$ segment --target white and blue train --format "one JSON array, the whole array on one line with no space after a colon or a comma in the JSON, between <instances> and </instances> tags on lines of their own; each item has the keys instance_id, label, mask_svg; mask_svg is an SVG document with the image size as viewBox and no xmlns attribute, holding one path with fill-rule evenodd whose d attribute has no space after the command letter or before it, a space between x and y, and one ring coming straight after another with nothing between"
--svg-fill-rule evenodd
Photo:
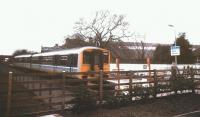
<instances>
[{"instance_id":1,"label":"white and blue train","mask_svg":"<svg viewBox=\"0 0 200 117\"><path fill-rule=\"evenodd\" d=\"M57 51L47 52L36 54L23 55L15 56L14 59L13 65L19 67L41 71L48 72L64 72L62 71L69 72L79 72L100 71L98 70L109 71L110 69L110 65L109 67L110 61L110 53L108 50L96 47L86 46L88 47L82 47L78 48L61 50Z\"/></svg>"}]
</instances>

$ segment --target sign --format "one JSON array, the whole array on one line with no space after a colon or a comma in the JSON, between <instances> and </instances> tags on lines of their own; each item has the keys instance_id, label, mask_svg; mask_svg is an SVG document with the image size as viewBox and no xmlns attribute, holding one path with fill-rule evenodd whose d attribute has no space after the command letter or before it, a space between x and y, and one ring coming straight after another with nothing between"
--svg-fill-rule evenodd
<instances>
[{"instance_id":1,"label":"sign","mask_svg":"<svg viewBox=\"0 0 200 117\"><path fill-rule=\"evenodd\" d=\"M180 54L180 46L171 46L171 51L170 49L171 55L172 56L179 56Z\"/></svg>"}]
</instances>

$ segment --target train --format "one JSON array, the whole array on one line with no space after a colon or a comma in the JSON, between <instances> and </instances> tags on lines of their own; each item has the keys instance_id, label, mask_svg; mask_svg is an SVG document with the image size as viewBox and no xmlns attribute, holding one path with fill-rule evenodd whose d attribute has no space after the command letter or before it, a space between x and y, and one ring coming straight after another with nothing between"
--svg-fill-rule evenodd
<instances>
[{"instance_id":1,"label":"train","mask_svg":"<svg viewBox=\"0 0 200 117\"><path fill-rule=\"evenodd\" d=\"M110 51L106 49L95 47L89 46L85 46L87 47L74 48L70 49L66 49L55 51L41 53L35 54L19 55L14 57L13 67L14 66L19 67L46 72L58 73L65 72L88 72L92 71L93 72L97 72L101 70L105 71L109 71L110 69ZM82 75L78 75L77 77L81 79L90 76Z\"/></svg>"}]
</instances>

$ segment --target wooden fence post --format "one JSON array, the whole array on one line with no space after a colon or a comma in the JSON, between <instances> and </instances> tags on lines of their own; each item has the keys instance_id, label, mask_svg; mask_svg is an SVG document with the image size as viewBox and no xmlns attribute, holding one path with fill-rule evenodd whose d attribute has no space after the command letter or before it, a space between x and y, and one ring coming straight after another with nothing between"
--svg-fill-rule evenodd
<instances>
[{"instance_id":1,"label":"wooden fence post","mask_svg":"<svg viewBox=\"0 0 200 117\"><path fill-rule=\"evenodd\" d=\"M88 77L85 77L81 80L83 80L85 86L88 87Z\"/></svg>"},{"instance_id":2,"label":"wooden fence post","mask_svg":"<svg viewBox=\"0 0 200 117\"><path fill-rule=\"evenodd\" d=\"M42 96L42 83L39 82L39 96ZM39 76L38 79L38 80L42 80Z\"/></svg>"},{"instance_id":3,"label":"wooden fence post","mask_svg":"<svg viewBox=\"0 0 200 117\"><path fill-rule=\"evenodd\" d=\"M65 78L66 76L65 75L65 71L63 71L62 82L63 86L62 87L62 108L63 112L65 108L65 80L66 82Z\"/></svg>"},{"instance_id":4,"label":"wooden fence post","mask_svg":"<svg viewBox=\"0 0 200 117\"><path fill-rule=\"evenodd\" d=\"M13 72L9 72L8 84L8 88L7 101L6 115L6 117L10 117L11 101L12 97L12 76Z\"/></svg>"},{"instance_id":5,"label":"wooden fence post","mask_svg":"<svg viewBox=\"0 0 200 117\"><path fill-rule=\"evenodd\" d=\"M194 76L195 72L194 74L194 69L192 67L190 70L191 75L190 73L192 82L193 83L192 88L192 93L195 94L195 87Z\"/></svg>"},{"instance_id":6,"label":"wooden fence post","mask_svg":"<svg viewBox=\"0 0 200 117\"><path fill-rule=\"evenodd\" d=\"M116 94L119 95L120 93L120 74L118 69L117 73L117 77L116 75L117 79L117 90L116 88L117 92Z\"/></svg>"},{"instance_id":7,"label":"wooden fence post","mask_svg":"<svg viewBox=\"0 0 200 117\"><path fill-rule=\"evenodd\" d=\"M32 84L32 89L35 89L35 85L36 77L35 72L32 79L33 83ZM34 92L33 90L34 94L36 93Z\"/></svg>"},{"instance_id":8,"label":"wooden fence post","mask_svg":"<svg viewBox=\"0 0 200 117\"><path fill-rule=\"evenodd\" d=\"M132 101L132 92L133 90L132 85L132 81L134 74L131 70L130 72L129 83L129 91L130 101Z\"/></svg>"},{"instance_id":9,"label":"wooden fence post","mask_svg":"<svg viewBox=\"0 0 200 117\"><path fill-rule=\"evenodd\" d=\"M155 68L154 71L154 94L153 95L155 99L157 96L157 82L158 84L157 79L157 73Z\"/></svg>"},{"instance_id":10,"label":"wooden fence post","mask_svg":"<svg viewBox=\"0 0 200 117\"><path fill-rule=\"evenodd\" d=\"M30 89L31 84L30 83L30 79L26 76L25 76L27 80L27 89Z\"/></svg>"},{"instance_id":11,"label":"wooden fence post","mask_svg":"<svg viewBox=\"0 0 200 117\"><path fill-rule=\"evenodd\" d=\"M22 80L22 84L25 80L23 76L20 76ZM23 84L24 87L27 87L25 86L27 85Z\"/></svg>"},{"instance_id":12,"label":"wooden fence post","mask_svg":"<svg viewBox=\"0 0 200 117\"><path fill-rule=\"evenodd\" d=\"M100 74L99 77L100 75L99 80L99 99L100 103L102 103L103 97L103 72L104 71L100 70Z\"/></svg>"},{"instance_id":13,"label":"wooden fence post","mask_svg":"<svg viewBox=\"0 0 200 117\"><path fill-rule=\"evenodd\" d=\"M49 97L49 109L52 109L52 97L51 99L52 93L52 80L53 80L52 76L50 76L50 80L48 81L50 81L49 88L49 95L48 93Z\"/></svg>"},{"instance_id":14,"label":"wooden fence post","mask_svg":"<svg viewBox=\"0 0 200 117\"><path fill-rule=\"evenodd\" d=\"M26 88L28 89L29 88L29 84L27 82L28 80L26 76L24 76L26 84L25 82L26 86L27 84Z\"/></svg>"}]
</instances>

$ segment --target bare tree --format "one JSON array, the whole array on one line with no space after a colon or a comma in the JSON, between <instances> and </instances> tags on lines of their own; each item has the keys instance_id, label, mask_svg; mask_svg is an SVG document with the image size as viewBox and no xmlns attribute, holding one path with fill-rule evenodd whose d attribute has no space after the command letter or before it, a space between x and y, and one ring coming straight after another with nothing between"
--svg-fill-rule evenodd
<instances>
[{"instance_id":1,"label":"bare tree","mask_svg":"<svg viewBox=\"0 0 200 117\"><path fill-rule=\"evenodd\" d=\"M75 33L82 35L82 36L86 42L87 40L91 45L103 48L107 48L111 51L112 57L119 57L122 59L139 59L143 60L145 57L145 49L146 45L144 41L137 41L137 38L132 36L135 36L135 34L130 32L129 29L129 24L126 20L124 15L120 15L112 14L108 11L99 11L89 20L81 19L77 22L76 23L74 28L76 32ZM131 45L129 46L128 42L124 42L127 41L131 40L130 42L133 44L132 49L130 49ZM140 38L145 39L145 36Z\"/></svg>"},{"instance_id":2,"label":"bare tree","mask_svg":"<svg viewBox=\"0 0 200 117\"><path fill-rule=\"evenodd\" d=\"M89 21L87 21L83 19L81 19L77 22L76 23L74 28L76 32L77 33L81 34L86 39L90 42L92 42L94 46L100 47L104 48L107 47L110 42L115 41L122 41L123 39L131 37L133 35L128 31L128 27L129 23L126 21L125 20L125 16L123 15L115 15L117 14L111 15L109 11L98 11L93 18Z\"/></svg>"},{"instance_id":3,"label":"bare tree","mask_svg":"<svg viewBox=\"0 0 200 117\"><path fill-rule=\"evenodd\" d=\"M134 58L140 60L144 60L147 55L148 54L146 50L148 46L147 47L147 43L145 43L145 35L137 34L135 34L134 37L134 42L129 42L128 44L129 48L135 51L134 53L134 55L135 53Z\"/></svg>"}]
</instances>

